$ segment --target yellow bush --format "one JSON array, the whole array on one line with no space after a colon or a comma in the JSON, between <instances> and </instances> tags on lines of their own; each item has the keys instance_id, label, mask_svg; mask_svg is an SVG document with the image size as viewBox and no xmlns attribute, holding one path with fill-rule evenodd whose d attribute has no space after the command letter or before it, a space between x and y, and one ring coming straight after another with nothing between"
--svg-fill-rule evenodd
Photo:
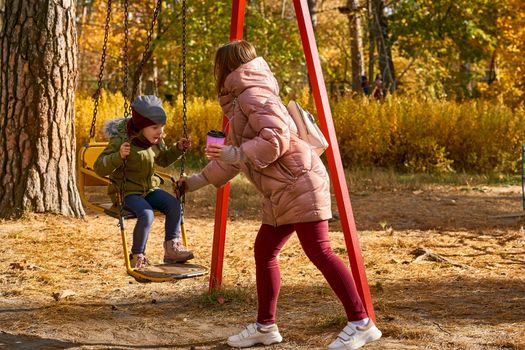
<instances>
[{"instance_id":1,"label":"yellow bush","mask_svg":"<svg viewBox=\"0 0 525 350\"><path fill-rule=\"evenodd\" d=\"M366 99L354 99L348 98L335 102L332 107L342 158L347 166L374 166L391 167L412 171L440 172L455 170L493 171L517 171L520 155L520 148L525 129L525 116L522 108L514 111L501 103L485 101L458 102L439 100L418 100L390 96L382 102L373 101Z\"/></svg>"},{"instance_id":2,"label":"yellow bush","mask_svg":"<svg viewBox=\"0 0 525 350\"><path fill-rule=\"evenodd\" d=\"M457 170L480 171L515 171L519 170L520 147L525 135L525 111L523 107L513 110L501 102L487 101L475 101L459 102L439 100L420 100L391 96L380 102L364 98L343 98L332 102L331 106L341 154L346 167L365 167L376 166L394 168L409 171L442 172ZM222 111L217 101L196 97L188 100L187 115L188 133L194 145L189 157L198 159L203 157L206 132L211 129L222 129ZM102 129L106 120L123 116L123 100L122 95L103 92L100 101L96 129L96 140L103 140ZM80 93L76 99L76 127L77 145L87 142L91 125L93 104L91 97ZM182 101L180 97L172 104L164 103L168 116L166 128L166 142L176 142L182 135ZM313 100L305 89L295 97L305 108L314 111Z\"/></svg>"}]
</instances>

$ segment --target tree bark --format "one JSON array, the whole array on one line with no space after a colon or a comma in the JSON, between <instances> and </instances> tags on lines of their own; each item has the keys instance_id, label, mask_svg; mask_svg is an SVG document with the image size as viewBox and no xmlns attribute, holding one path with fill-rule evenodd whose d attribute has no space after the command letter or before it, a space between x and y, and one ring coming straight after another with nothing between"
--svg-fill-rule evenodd
<instances>
[{"instance_id":1,"label":"tree bark","mask_svg":"<svg viewBox=\"0 0 525 350\"><path fill-rule=\"evenodd\" d=\"M77 74L77 48L75 22L75 6L73 0L4 0L5 6L0 15L3 25L0 34L1 55L0 94L0 217L18 216L25 212L48 212L79 217L84 214L76 185L75 168L76 159L74 121L74 97Z\"/></svg>"},{"instance_id":2,"label":"tree bark","mask_svg":"<svg viewBox=\"0 0 525 350\"><path fill-rule=\"evenodd\" d=\"M312 25L314 32L316 31L317 21L317 13L316 8L317 4L317 0L307 0L309 11L311 17Z\"/></svg>"},{"instance_id":3,"label":"tree bark","mask_svg":"<svg viewBox=\"0 0 525 350\"><path fill-rule=\"evenodd\" d=\"M368 46L368 54L369 58L368 65L368 79L371 83L375 79L374 75L375 71L374 67L376 62L375 51L375 44L377 40L376 27L373 12L372 0L367 0L367 10L368 32L368 36L369 34L368 41L369 45Z\"/></svg>"},{"instance_id":4,"label":"tree bark","mask_svg":"<svg viewBox=\"0 0 525 350\"><path fill-rule=\"evenodd\" d=\"M387 20L384 14L384 0L372 0L373 5L373 14L376 27L377 42L379 65L383 82L384 91L394 92L396 88L395 83L395 74L391 51L391 47L388 38L388 33Z\"/></svg>"},{"instance_id":5,"label":"tree bark","mask_svg":"<svg viewBox=\"0 0 525 350\"><path fill-rule=\"evenodd\" d=\"M361 77L364 73L363 49L362 40L362 36L361 21L359 13L360 5L358 0L347 0L347 7L351 10L348 17L349 21L351 39L352 75L352 88L355 93L361 90Z\"/></svg>"}]
</instances>

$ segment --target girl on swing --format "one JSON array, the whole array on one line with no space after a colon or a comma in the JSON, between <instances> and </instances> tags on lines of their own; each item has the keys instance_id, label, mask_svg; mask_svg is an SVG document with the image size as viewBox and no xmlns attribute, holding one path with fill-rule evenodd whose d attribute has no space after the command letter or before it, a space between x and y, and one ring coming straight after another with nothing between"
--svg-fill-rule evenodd
<instances>
[{"instance_id":1,"label":"girl on swing","mask_svg":"<svg viewBox=\"0 0 525 350\"><path fill-rule=\"evenodd\" d=\"M257 319L238 334L228 337L227 344L233 347L245 348L261 343L267 345L283 341L276 324L276 309L281 277L277 258L281 249L295 231L307 256L323 274L331 287L342 303L349 322L327 349L335 350L357 349L381 337L381 332L368 317L358 293L350 270L331 249L328 234L328 220L332 217L329 178L323 163L309 145L290 132L290 125L293 121L279 98L278 84L264 59L257 56L255 48L247 41L235 41L218 48L215 59L215 76L220 105L228 118L230 130L226 144L209 144L206 149L207 158L211 160L201 172L189 177L182 177L177 183L190 193L208 184L221 187L242 171L263 195L263 220L254 244L258 306Z\"/></svg>"},{"instance_id":2,"label":"girl on swing","mask_svg":"<svg viewBox=\"0 0 525 350\"><path fill-rule=\"evenodd\" d=\"M154 96L137 96L131 105L132 117L126 122L124 118L115 119L108 122L104 131L110 138L109 144L94 163L94 170L100 176L109 176L112 181L108 188L108 193L115 204L120 193L123 182L124 159L126 160L125 169L124 207L134 213L138 219L133 232L133 243L130 256L132 268L145 268L149 263L145 255L146 245L154 216L154 208L166 215L165 224L164 263L181 263L193 258L193 253L186 248L180 240L181 206L179 200L167 192L159 188L162 179L154 173L155 164L165 167L176 161L184 151L190 147L190 141L184 137L169 147L165 144L163 138L166 121L166 114L158 97Z\"/></svg>"}]
</instances>

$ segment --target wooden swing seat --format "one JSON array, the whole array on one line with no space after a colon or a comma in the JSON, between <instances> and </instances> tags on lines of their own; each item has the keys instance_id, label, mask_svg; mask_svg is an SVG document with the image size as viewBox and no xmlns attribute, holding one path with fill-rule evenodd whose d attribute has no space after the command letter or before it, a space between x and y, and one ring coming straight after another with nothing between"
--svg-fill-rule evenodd
<instances>
[{"instance_id":1,"label":"wooden swing seat","mask_svg":"<svg viewBox=\"0 0 525 350\"><path fill-rule=\"evenodd\" d=\"M200 265L185 263L179 263L175 264L163 264L151 265L145 268L138 269L134 269L134 272L144 276L146 278L142 278L132 275L138 282L150 282L152 278L170 280L178 280L197 277L205 275L208 272L206 268Z\"/></svg>"}]
</instances>

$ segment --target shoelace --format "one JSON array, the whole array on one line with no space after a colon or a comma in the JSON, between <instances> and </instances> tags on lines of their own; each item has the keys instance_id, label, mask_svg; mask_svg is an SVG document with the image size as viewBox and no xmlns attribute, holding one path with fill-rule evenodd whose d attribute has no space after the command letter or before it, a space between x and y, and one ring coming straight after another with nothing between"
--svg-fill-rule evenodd
<instances>
[{"instance_id":1,"label":"shoelace","mask_svg":"<svg viewBox=\"0 0 525 350\"><path fill-rule=\"evenodd\" d=\"M148 266L149 264L149 263L148 259L144 256L139 256L137 259L136 269L137 268L143 268Z\"/></svg>"},{"instance_id":2,"label":"shoelace","mask_svg":"<svg viewBox=\"0 0 525 350\"><path fill-rule=\"evenodd\" d=\"M174 249L177 251L185 252L189 250L179 241L178 241L174 243Z\"/></svg>"}]
</instances>

